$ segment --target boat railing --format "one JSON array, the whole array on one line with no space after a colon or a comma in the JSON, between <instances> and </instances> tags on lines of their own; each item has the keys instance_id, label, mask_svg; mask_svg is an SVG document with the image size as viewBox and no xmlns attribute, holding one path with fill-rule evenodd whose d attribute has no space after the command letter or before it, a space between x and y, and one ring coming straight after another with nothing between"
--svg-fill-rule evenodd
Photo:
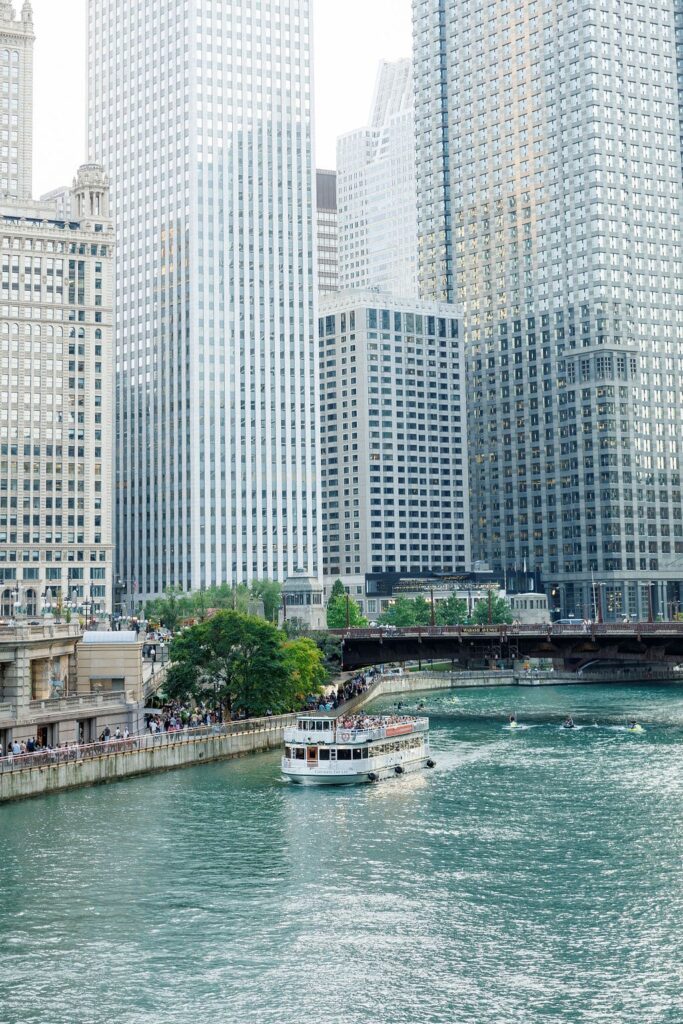
<instances>
[{"instance_id":1,"label":"boat railing","mask_svg":"<svg viewBox=\"0 0 683 1024\"><path fill-rule=\"evenodd\" d=\"M388 723L372 728L361 728L339 725L336 730L303 730L296 728L290 728L285 730L284 738L286 743L316 744L320 746L349 743L364 743L376 740L397 738L419 732L427 732L429 725L428 719L424 718Z\"/></svg>"}]
</instances>

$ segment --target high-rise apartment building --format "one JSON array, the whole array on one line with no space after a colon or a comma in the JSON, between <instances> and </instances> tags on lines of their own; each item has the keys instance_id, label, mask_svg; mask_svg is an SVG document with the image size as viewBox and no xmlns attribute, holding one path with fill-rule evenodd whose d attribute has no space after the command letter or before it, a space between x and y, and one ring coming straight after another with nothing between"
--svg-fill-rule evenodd
<instances>
[{"instance_id":1,"label":"high-rise apartment building","mask_svg":"<svg viewBox=\"0 0 683 1024\"><path fill-rule=\"evenodd\" d=\"M311 21L309 0L287 0L270 6L254 0L230 3L116 0L88 0L89 151L104 163L112 181L119 244L116 274L117 348L117 540L120 576L143 598L177 584L186 589L269 577L282 579L297 570L318 574L317 405L314 274L314 167L312 149Z\"/></svg>"},{"instance_id":2,"label":"high-rise apartment building","mask_svg":"<svg viewBox=\"0 0 683 1024\"><path fill-rule=\"evenodd\" d=\"M32 617L62 606L88 615L112 611L112 412L113 372L112 309L114 232L108 209L108 182L101 167L91 164L80 168L71 192L67 219L52 203L35 202L30 198L32 150L31 82L33 29L30 5L25 3L18 21L10 3L0 4L0 74L3 84L0 130L2 148L0 224L0 617L6 619L21 615Z\"/></svg>"},{"instance_id":3,"label":"high-rise apartment building","mask_svg":"<svg viewBox=\"0 0 683 1024\"><path fill-rule=\"evenodd\" d=\"M32 199L33 115L33 50L34 40L32 5L26 0L17 19L11 0L0 0L0 73L2 93L0 97L0 198Z\"/></svg>"},{"instance_id":4,"label":"high-rise apartment building","mask_svg":"<svg viewBox=\"0 0 683 1024\"><path fill-rule=\"evenodd\" d=\"M673 0L648 4L611 0L589 7L570 0L446 4L441 0L414 0L420 273L422 295L455 302L463 309L467 354L474 556L487 559L495 570L540 570L548 590L566 614L647 617L650 610L665 616L679 595L683 543L681 390L683 386L682 185Z\"/></svg>"},{"instance_id":5,"label":"high-rise apartment building","mask_svg":"<svg viewBox=\"0 0 683 1024\"><path fill-rule=\"evenodd\" d=\"M451 574L464 572L470 565L467 446L463 345L454 308L430 302L398 300L387 294L353 291L323 298L319 326L321 397L323 560L325 576L359 577L368 574L441 572Z\"/></svg>"},{"instance_id":6,"label":"high-rise apartment building","mask_svg":"<svg viewBox=\"0 0 683 1024\"><path fill-rule=\"evenodd\" d=\"M372 106L369 126L339 137L337 145L339 228L339 275L341 289L376 289L411 298L417 294L417 225L412 63L408 59L396 62L383 61L380 66Z\"/></svg>"},{"instance_id":7,"label":"high-rise apartment building","mask_svg":"<svg viewBox=\"0 0 683 1024\"><path fill-rule=\"evenodd\" d=\"M337 292L339 287L338 270L338 222L337 199L337 176L335 171L327 170L318 170L316 174L317 184L316 192L318 271L318 294L323 295Z\"/></svg>"}]
</instances>

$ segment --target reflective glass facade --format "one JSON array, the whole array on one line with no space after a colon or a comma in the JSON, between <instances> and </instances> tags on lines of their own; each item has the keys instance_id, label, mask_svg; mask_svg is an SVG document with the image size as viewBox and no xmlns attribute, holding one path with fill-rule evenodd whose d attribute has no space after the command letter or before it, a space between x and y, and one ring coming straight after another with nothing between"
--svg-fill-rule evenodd
<instances>
[{"instance_id":1,"label":"reflective glass facade","mask_svg":"<svg viewBox=\"0 0 683 1024\"><path fill-rule=\"evenodd\" d=\"M596 587L611 618L647 614L648 590L654 591L655 612L666 616L680 592L683 527L681 495L683 336L680 133L673 0L641 4L611 0L588 6L572 0L466 0L414 0L421 288L424 295L457 302L462 309L467 350L474 558L486 558L497 571L540 570L556 607L573 614L594 615Z\"/></svg>"},{"instance_id":2,"label":"reflective glass facade","mask_svg":"<svg viewBox=\"0 0 683 1024\"><path fill-rule=\"evenodd\" d=\"M308 0L285 0L281 3L165 0L88 0L89 95L89 146L111 175L119 239L117 273L117 538L120 575L141 595L155 594L174 584L188 589L225 581L233 583L264 577L283 578L297 569L317 574L317 375L314 322L314 172L311 139L310 13Z\"/></svg>"}]
</instances>

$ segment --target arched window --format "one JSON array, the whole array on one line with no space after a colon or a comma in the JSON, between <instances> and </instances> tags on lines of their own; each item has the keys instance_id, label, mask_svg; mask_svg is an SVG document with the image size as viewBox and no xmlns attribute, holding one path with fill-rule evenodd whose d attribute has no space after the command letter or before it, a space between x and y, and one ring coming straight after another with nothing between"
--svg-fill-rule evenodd
<instances>
[{"instance_id":1,"label":"arched window","mask_svg":"<svg viewBox=\"0 0 683 1024\"><path fill-rule=\"evenodd\" d=\"M98 341L102 340L102 330L98 328L95 332L95 340L99 340Z\"/></svg>"}]
</instances>

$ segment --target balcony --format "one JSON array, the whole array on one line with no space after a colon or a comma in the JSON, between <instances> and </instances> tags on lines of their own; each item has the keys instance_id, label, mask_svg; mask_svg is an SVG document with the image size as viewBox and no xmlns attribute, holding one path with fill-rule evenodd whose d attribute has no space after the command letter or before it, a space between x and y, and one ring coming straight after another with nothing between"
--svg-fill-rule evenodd
<instances>
[{"instance_id":1,"label":"balcony","mask_svg":"<svg viewBox=\"0 0 683 1024\"><path fill-rule=\"evenodd\" d=\"M134 696L132 691L122 691L72 695L54 699L36 700L31 701L28 707L28 716L31 721L38 721L69 717L77 715L81 716L96 715L104 709L109 709L126 705L134 702Z\"/></svg>"}]
</instances>

